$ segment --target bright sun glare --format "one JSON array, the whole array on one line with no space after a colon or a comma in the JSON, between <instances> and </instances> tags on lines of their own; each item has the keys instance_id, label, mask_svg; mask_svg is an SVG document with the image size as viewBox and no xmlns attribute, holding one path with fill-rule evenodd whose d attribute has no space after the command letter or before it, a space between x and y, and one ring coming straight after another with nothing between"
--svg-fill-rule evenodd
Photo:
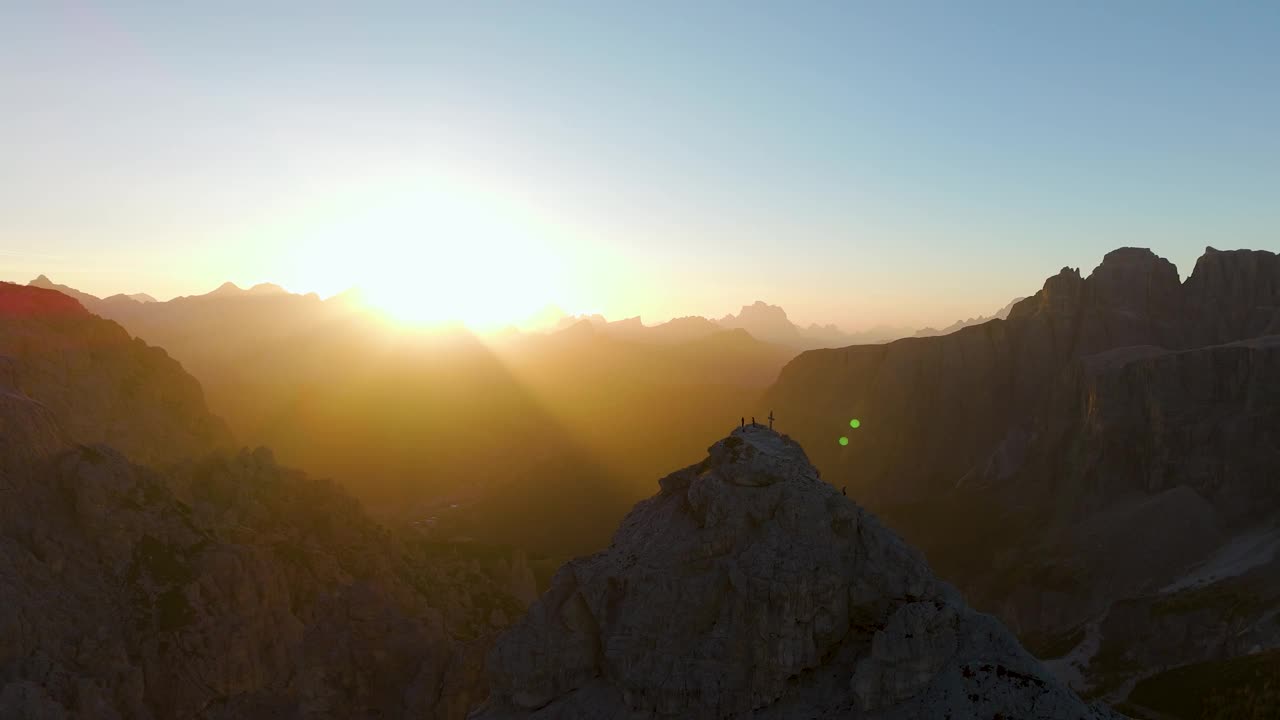
<instances>
[{"instance_id":1,"label":"bright sun glare","mask_svg":"<svg viewBox=\"0 0 1280 720\"><path fill-rule=\"evenodd\" d=\"M418 187L384 194L377 201L326 220L321 231L310 233L309 244L346 252L325 252L316 271L339 286L356 286L361 290L367 304L407 326L421 327L460 322L477 331L492 331L523 320L553 300L563 280L563 267L546 237L545 228L522 209L473 192Z\"/></svg>"}]
</instances>

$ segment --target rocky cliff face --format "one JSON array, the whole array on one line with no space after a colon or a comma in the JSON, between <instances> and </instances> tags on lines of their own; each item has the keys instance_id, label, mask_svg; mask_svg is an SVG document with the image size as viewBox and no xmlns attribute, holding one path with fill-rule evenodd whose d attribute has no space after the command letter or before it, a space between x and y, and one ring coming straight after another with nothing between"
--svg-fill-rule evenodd
<instances>
[{"instance_id":1,"label":"rocky cliff face","mask_svg":"<svg viewBox=\"0 0 1280 720\"><path fill-rule=\"evenodd\" d=\"M817 463L834 483L849 483L983 608L996 610L1038 654L1064 659L1054 666L1081 689L1121 699L1138 679L1177 664L1223 660L1280 643L1275 621L1279 580L1270 545L1280 493L1271 480L1280 470L1280 449L1275 331L1280 304L1280 260L1270 252L1207 250L1186 282L1179 284L1173 266L1145 250L1123 249L1110 253L1088 278L1066 267L1033 296L1014 306L1008 318L937 338L802 354L785 369L770 398L790 430L818 446ZM861 429L846 431L850 417L861 418ZM833 442L842 433L851 439L847 448Z\"/></svg>"},{"instance_id":2,"label":"rocky cliff face","mask_svg":"<svg viewBox=\"0 0 1280 720\"><path fill-rule=\"evenodd\" d=\"M444 557L429 547L398 539L365 517L355 502L329 485L277 467L266 450L185 462L164 474L133 464L109 447L70 444L46 409L22 395L0 395L0 414L6 429L0 479L0 717L49 718L460 717L485 694L481 663L490 635L524 607L474 560Z\"/></svg>"},{"instance_id":3,"label":"rocky cliff face","mask_svg":"<svg viewBox=\"0 0 1280 720\"><path fill-rule=\"evenodd\" d=\"M1185 284L1186 308L1192 330L1187 339L1187 346L1198 346L1220 344L1243 338L1280 334L1280 254L1242 250L1222 252L1208 247Z\"/></svg>"},{"instance_id":4,"label":"rocky cliff face","mask_svg":"<svg viewBox=\"0 0 1280 720\"><path fill-rule=\"evenodd\" d=\"M58 292L0 284L0 718L461 717L486 694L481 662L493 635L522 611L533 580L523 557L479 547L444 545L390 532L368 519L355 501L329 484L277 466L268 450L207 453L227 436L205 409L199 386L165 353L131 339L115 324L88 314L77 301ZM135 462L136 457L161 464L151 467Z\"/></svg>"},{"instance_id":5,"label":"rocky cliff face","mask_svg":"<svg viewBox=\"0 0 1280 720\"><path fill-rule=\"evenodd\" d=\"M1265 337L1193 350L1169 351L1149 346L1114 350L1084 358L1059 380L1037 420L1005 441L1025 447L996 456L1021 459L992 464L974 488L959 491L982 495L993 515L1035 514L1032 528L986 554L986 570L974 566L963 573L976 598L1032 637L1080 638L1081 650L1072 656L1082 687L1106 692L1161 668L1233 657L1280 645L1280 557L1279 491L1273 480L1280 466L1280 336ZM941 547L934 555L945 565L957 565Z\"/></svg>"},{"instance_id":6,"label":"rocky cliff face","mask_svg":"<svg viewBox=\"0 0 1280 720\"><path fill-rule=\"evenodd\" d=\"M1078 358L1117 348L1148 345L1177 350L1240 340L1274 331L1280 311L1280 258L1266 251L1206 252L1185 284L1180 284L1174 266L1145 249L1125 248L1111 252L1087 279L1069 267L1045 281L1043 289L1013 307L1006 321L993 321L941 337L904 339L884 346L862 346L805 352L787 365L766 400L813 451L819 466L853 484L874 508L915 501L949 489L981 470L1011 426L1030 417L1060 374ZM833 444L839 429L855 416L865 421L846 449Z\"/></svg>"},{"instance_id":7,"label":"rocky cliff face","mask_svg":"<svg viewBox=\"0 0 1280 720\"><path fill-rule=\"evenodd\" d=\"M57 417L65 431L77 442L107 443L139 462L168 461L230 445L233 441L223 422L208 412L200 385L163 351L132 338L119 325L90 314L77 301L57 291L0 282L0 358L7 358L1 382L39 402Z\"/></svg>"},{"instance_id":8,"label":"rocky cliff face","mask_svg":"<svg viewBox=\"0 0 1280 720\"><path fill-rule=\"evenodd\" d=\"M919 717L1102 718L1110 712L1087 707L1032 658L995 619L972 611L952 588L934 578L921 556L846 497L822 481L796 442L764 428L748 427L711 446L707 459L662 479L660 494L639 504L624 521L607 550L566 564L527 615L500 639L488 658L491 697L476 718L818 717L914 718Z\"/></svg>"}]
</instances>

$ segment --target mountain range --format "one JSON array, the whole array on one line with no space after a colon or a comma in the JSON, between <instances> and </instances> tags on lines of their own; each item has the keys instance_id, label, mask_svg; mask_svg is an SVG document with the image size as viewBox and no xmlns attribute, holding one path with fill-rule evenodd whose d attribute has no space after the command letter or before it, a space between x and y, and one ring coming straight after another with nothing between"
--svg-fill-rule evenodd
<instances>
[{"instance_id":1,"label":"mountain range","mask_svg":"<svg viewBox=\"0 0 1280 720\"><path fill-rule=\"evenodd\" d=\"M670 715L761 713L778 718L855 710L867 717L916 717L924 708L1013 714L1033 710L1051 718L1110 718L1105 707L1087 707L1022 648L997 621L970 610L955 590L935 580L920 557L864 511L821 481L795 441L753 424L712 445L704 461L662 479L659 495L634 509L605 555L566 564L539 601L523 552L471 542L439 542L426 533L389 529L371 520L354 499L333 484L279 465L268 448L232 450L210 415L192 379L174 362L60 292L0 283L0 328L5 370L0 385L0 694L0 716L85 718L496 717L535 709L539 717L623 717L647 709ZM116 388L123 368L144 387L177 385L197 392L180 404L163 393L136 392L131 414L113 419L96 403L67 402L44 368L67 356L80 387ZM188 441L181 448L159 433L158 422ZM152 460L141 464L117 448L126 445ZM724 640L754 642L758 645L733 652ZM129 365L134 352L164 361Z\"/></svg>"},{"instance_id":2,"label":"mountain range","mask_svg":"<svg viewBox=\"0 0 1280 720\"><path fill-rule=\"evenodd\" d=\"M333 485L277 465L269 449L234 450L227 429L205 408L198 384L176 362L59 292L0 283L0 631L0 718L462 717L485 693L481 662L494 633L519 614L532 595L533 578L520 552L434 543L414 534L392 533L367 517L356 501Z\"/></svg>"},{"instance_id":3,"label":"mountain range","mask_svg":"<svg viewBox=\"0 0 1280 720\"><path fill-rule=\"evenodd\" d=\"M264 285L160 302L0 284L0 382L5 389L4 485L14 511L3 516L12 607L6 627L29 627L45 604L71 616L95 592L114 599L84 617L100 623L110 613L151 623L145 652L125 638L106 643L143 675L87 676L67 649L40 656L38 647L65 647L83 626L23 630L24 645L0 646L0 708L109 707L120 716L197 714L148 680L151 665L185 665L165 650L176 638L154 623L196 618L202 633L248 610L240 601L203 603L202 575L222 553L269 547L268 564L290 560L287 542L305 541L307 562L332 567L349 535L391 538L348 543L410 570L376 570L376 595L398 598L400 618L441 612L441 624L415 631L386 688L318 652L307 631L266 640L319 680L282 679L279 660L254 660L259 675L223 675L197 703L236 716L308 707L460 717L489 694L482 717L611 716L630 711L795 717L859 712L868 717L917 717L924 706L1018 717L1025 703L1106 717L1099 700L1138 718L1262 717L1280 701L1269 682L1280 663L1280 367L1280 257L1267 251L1207 249L1184 282L1172 264L1143 248L1118 248L1087 275L1067 267L994 318L890 342L805 349L821 330L796 328L781 309L759 302L718 321L688 317L660 325L577 317L556 330L479 339L460 330L426 337L391 330L346 296L324 300ZM788 586L851 588L865 572L875 576L876 616L834 638L812 631L819 617L796 608L833 607L833 595L786 595ZM340 571L289 581L290 611L304 629L336 617L295 597L346 595L365 577L338 562ZM99 559L73 566L87 591L48 601L68 556ZM751 617L786 646L727 646ZM846 510L834 488L847 490L859 537L822 535ZM198 560L196 570L147 570L151 556L172 557L176 548ZM201 642L208 657L265 657L266 648ZM679 685L645 662L653 656L672 667L716 667ZM690 625L657 650L657 626L687 609ZM339 528L289 507L316 492ZM709 459L665 479L657 497L626 509L710 443ZM375 650L398 621L363 629L358 646ZM443 600L404 578L451 577ZM909 548L858 569L848 557L875 557L865 546ZM532 583L548 591L502 640L494 639L533 599ZM1001 619L1038 662L962 600ZM748 423L772 413L794 442ZM979 692L956 694L987 667L997 676ZM313 692L347 682L357 688L322 701ZM254 514L282 514L282 536ZM780 588L778 608L751 583ZM62 534L40 526L42 516L76 529ZM789 503L758 508L752 498L779 495ZM761 675L732 664L739 657L757 658ZM933 589L898 594L910 577ZM549 676L529 658L556 658ZM273 453L235 450L242 443L271 446ZM845 547L847 558L809 549ZM37 682L50 667L61 685ZM265 490L235 492L266 477Z\"/></svg>"},{"instance_id":4,"label":"mountain range","mask_svg":"<svg viewBox=\"0 0 1280 720\"><path fill-rule=\"evenodd\" d=\"M1041 657L1060 658L1060 672L1085 694L1136 704L1134 714L1170 713L1178 703L1151 697L1171 668L1196 665L1200 677L1231 677L1240 659L1280 646L1280 558L1278 554L1280 491L1272 480L1280 467L1280 357L1280 259L1273 252L1206 250L1184 283L1172 264L1143 248L1113 250L1087 278L1067 267L1001 319L940 337L805 353L786 366L767 398L831 481L842 483L924 551L943 576L957 582L979 607L999 613Z\"/></svg>"},{"instance_id":5,"label":"mountain range","mask_svg":"<svg viewBox=\"0 0 1280 720\"><path fill-rule=\"evenodd\" d=\"M950 334L967 327L983 324L994 319L1006 319L1014 306L1026 298L1019 296L990 316L981 316L958 321L940 330L930 327L916 331L913 337L931 337Z\"/></svg>"},{"instance_id":6,"label":"mountain range","mask_svg":"<svg viewBox=\"0 0 1280 720\"><path fill-rule=\"evenodd\" d=\"M666 342L695 339L725 329L741 329L761 341L798 350L839 347L850 345L883 343L911 335L912 331L906 328L881 325L863 331L847 332L833 324L801 326L791 321L783 308L757 300L750 305L744 305L737 314L728 314L717 320L696 316L678 318L648 327L637 317L611 322L601 314L584 315L569 315L561 313L555 319L553 328L559 331L585 321L602 332L628 339L652 342ZM992 318L981 317L957 322L942 331L926 328L916 332L916 336L945 334ZM1005 317L1008 306L991 317Z\"/></svg>"}]
</instances>

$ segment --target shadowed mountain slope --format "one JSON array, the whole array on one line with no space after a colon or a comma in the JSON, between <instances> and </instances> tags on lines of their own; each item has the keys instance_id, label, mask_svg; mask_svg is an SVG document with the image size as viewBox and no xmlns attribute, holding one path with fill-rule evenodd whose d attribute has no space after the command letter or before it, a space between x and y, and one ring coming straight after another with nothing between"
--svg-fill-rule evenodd
<instances>
[{"instance_id":1,"label":"shadowed mountain slope","mask_svg":"<svg viewBox=\"0 0 1280 720\"><path fill-rule=\"evenodd\" d=\"M769 395L788 429L817 446L816 461L832 482L854 488L897 529L923 549L943 576L958 581L978 606L997 611L1038 654L1063 658L1053 666L1079 689L1119 701L1140 680L1164 667L1221 660L1280 645L1280 563L1275 562L1280 490L1271 480L1280 472L1280 373L1275 336L1280 335L1280 258L1266 251L1208 251L1182 284L1172 265L1142 249L1112 251L1087 279L1066 268L1011 311L1009 317L941 337L802 354L785 369ZM833 442L839 434L850 438L847 448Z\"/></svg>"},{"instance_id":2,"label":"shadowed mountain slope","mask_svg":"<svg viewBox=\"0 0 1280 720\"><path fill-rule=\"evenodd\" d=\"M874 507L917 500L950 489L981 470L1014 423L1029 417L1067 364L1103 350L1142 345L1181 349L1228 342L1280 331L1280 258L1265 251L1206 252L1185 284L1180 284L1174 266L1144 249L1126 248L1110 252L1087 279L1068 267L1047 280L1039 293L1015 305L1006 321L993 321L935 338L908 338L887 344L805 352L787 365L766 398L794 434L812 448L818 465L852 486ZM844 449L834 443L855 416L863 421Z\"/></svg>"},{"instance_id":3,"label":"shadowed mountain slope","mask_svg":"<svg viewBox=\"0 0 1280 720\"><path fill-rule=\"evenodd\" d=\"M954 590L933 577L921 556L849 499L821 481L796 442L767 429L751 425L714 444L703 461L661 479L661 493L635 506L604 551L569 562L521 621L502 636L488 658L491 697L474 718L634 718L689 717L813 718L1026 717L1076 719L1112 717L1106 709L1087 707L1031 657L995 619L972 611Z\"/></svg>"},{"instance_id":4,"label":"shadowed mountain slope","mask_svg":"<svg viewBox=\"0 0 1280 720\"><path fill-rule=\"evenodd\" d=\"M246 442L271 446L283 463L338 479L382 518L427 522L438 532L518 544L547 553L577 553L603 542L631 503L644 495L648 479L714 439L726 419L767 411L752 404L794 352L693 318L646 328L637 319L596 327L585 321L561 332L483 340L457 328L429 334L390 327L380 318L343 298L293 295L272 287L244 290L226 285L213 293L161 302L93 305L139 337L165 348L201 381L213 407ZM562 498L547 515L546 497Z\"/></svg>"},{"instance_id":5,"label":"shadowed mountain slope","mask_svg":"<svg viewBox=\"0 0 1280 720\"><path fill-rule=\"evenodd\" d=\"M201 387L167 352L130 337L119 325L89 313L73 299L57 291L0 282L0 380L43 404L55 415L72 438L83 443L105 442L144 462L171 460L231 445L232 439L224 423L208 411Z\"/></svg>"},{"instance_id":6,"label":"shadowed mountain slope","mask_svg":"<svg viewBox=\"0 0 1280 720\"><path fill-rule=\"evenodd\" d=\"M445 545L391 532L371 521L350 496L327 483L278 466L268 450L207 453L222 440L203 405L197 384L164 352L147 346L57 291L0 284L0 627L0 718L95 718L462 717L486 692L479 665L492 635L523 609L533 581L522 554L476 545ZM146 467L105 443L118 443L155 463Z\"/></svg>"}]
</instances>

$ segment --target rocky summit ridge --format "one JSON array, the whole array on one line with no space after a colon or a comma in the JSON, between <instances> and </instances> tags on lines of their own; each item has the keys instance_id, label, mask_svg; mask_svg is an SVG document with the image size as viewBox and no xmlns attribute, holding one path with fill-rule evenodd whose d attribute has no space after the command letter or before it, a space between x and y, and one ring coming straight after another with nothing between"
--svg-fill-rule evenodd
<instances>
[{"instance_id":1,"label":"rocky summit ridge","mask_svg":"<svg viewBox=\"0 0 1280 720\"><path fill-rule=\"evenodd\" d=\"M837 489L821 480L798 443L765 427L748 426L713 444L704 460L661 479L659 494L638 504L624 520L607 550L567 562L529 612L500 638L488 657L490 698L471 718L814 718L1111 718L1110 710L1088 706L1050 675L995 618L972 611L955 589L935 578L921 555Z\"/></svg>"}]
</instances>

